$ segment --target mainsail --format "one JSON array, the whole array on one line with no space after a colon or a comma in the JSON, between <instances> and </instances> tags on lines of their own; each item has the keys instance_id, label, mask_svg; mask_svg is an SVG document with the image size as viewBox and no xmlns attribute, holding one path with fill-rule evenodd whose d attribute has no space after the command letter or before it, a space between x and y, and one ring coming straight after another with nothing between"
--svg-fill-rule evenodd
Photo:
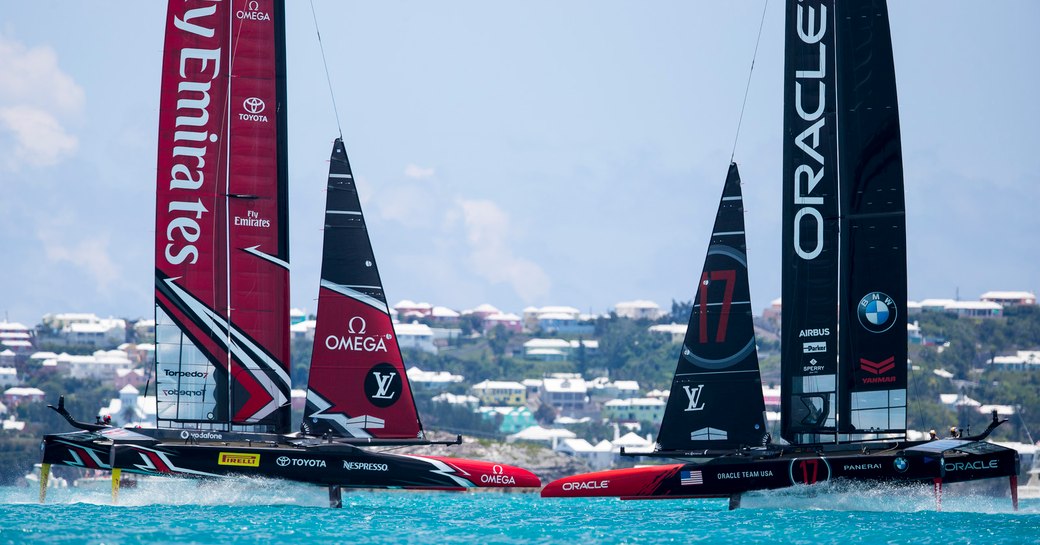
<instances>
[{"instance_id":1,"label":"mainsail","mask_svg":"<svg viewBox=\"0 0 1040 545\"><path fill-rule=\"evenodd\" d=\"M834 0L802 2L787 1L785 50L783 170L781 370L782 377L781 436L791 443L818 443L824 433L834 434L837 378L838 238L838 172L837 165Z\"/></svg>"},{"instance_id":2,"label":"mainsail","mask_svg":"<svg viewBox=\"0 0 1040 545\"><path fill-rule=\"evenodd\" d=\"M279 0L217 2L192 0L169 2L160 103L156 223L156 380L159 427L190 423L198 427L283 432L289 429L288 246L287 228L286 101L283 2Z\"/></svg>"},{"instance_id":3,"label":"mainsail","mask_svg":"<svg viewBox=\"0 0 1040 545\"><path fill-rule=\"evenodd\" d=\"M761 445L766 435L764 404L751 307L744 224L744 210L737 165L733 163L729 168L693 306L687 331L676 369L658 440L659 448L664 451L682 450L727 449Z\"/></svg>"},{"instance_id":4,"label":"mainsail","mask_svg":"<svg viewBox=\"0 0 1040 545\"><path fill-rule=\"evenodd\" d=\"M900 133L892 48L886 4L881 0L841 3L837 21L839 117L839 169L841 213L840 239L841 279L839 332L840 391L838 402L838 419L843 439L904 438L906 429L907 383L907 271L905 210Z\"/></svg>"},{"instance_id":5,"label":"mainsail","mask_svg":"<svg viewBox=\"0 0 1040 545\"><path fill-rule=\"evenodd\" d=\"M311 434L366 438L420 439L423 434L384 293L357 190L342 139L336 139L330 161L318 310L303 426Z\"/></svg>"},{"instance_id":6,"label":"mainsail","mask_svg":"<svg viewBox=\"0 0 1040 545\"><path fill-rule=\"evenodd\" d=\"M884 1L844 2L818 1L788 1L785 74L782 335L782 371L781 436L793 443L841 442L904 435L906 399L906 268L903 187L893 62L886 7Z\"/></svg>"}]
</instances>

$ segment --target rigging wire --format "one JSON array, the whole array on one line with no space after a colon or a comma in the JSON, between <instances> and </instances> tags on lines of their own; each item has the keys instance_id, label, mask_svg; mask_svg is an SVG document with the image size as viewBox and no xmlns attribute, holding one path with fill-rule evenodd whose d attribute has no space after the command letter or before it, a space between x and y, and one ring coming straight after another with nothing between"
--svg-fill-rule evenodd
<instances>
[{"instance_id":1,"label":"rigging wire","mask_svg":"<svg viewBox=\"0 0 1040 545\"><path fill-rule=\"evenodd\" d=\"M327 82L329 87L330 95L335 116L340 139L342 140L343 136L343 132L341 126L334 92L329 72L323 45L321 38L313 0L310 3L316 34L326 75Z\"/></svg>"},{"instance_id":2,"label":"rigging wire","mask_svg":"<svg viewBox=\"0 0 1040 545\"><path fill-rule=\"evenodd\" d=\"M767 0L764 3L759 29L748 77L738 122L730 161L733 162L740 130L748 96L755 63L764 25L768 4Z\"/></svg>"}]
</instances>

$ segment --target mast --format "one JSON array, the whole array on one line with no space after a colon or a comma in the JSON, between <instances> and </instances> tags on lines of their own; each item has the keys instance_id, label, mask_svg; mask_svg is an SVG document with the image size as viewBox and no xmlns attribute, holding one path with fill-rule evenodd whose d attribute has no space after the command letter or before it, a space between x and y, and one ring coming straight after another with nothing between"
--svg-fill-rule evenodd
<instances>
[{"instance_id":1,"label":"mast","mask_svg":"<svg viewBox=\"0 0 1040 545\"><path fill-rule=\"evenodd\" d=\"M352 172L342 139L336 139L330 160L318 308L303 427L309 434L361 438L425 439L423 433L394 329Z\"/></svg>"},{"instance_id":2,"label":"mast","mask_svg":"<svg viewBox=\"0 0 1040 545\"><path fill-rule=\"evenodd\" d=\"M747 263L743 204L737 165L733 162L729 168L693 306L687 331L676 369L658 440L660 450L730 449L762 445L766 432L762 388L753 323Z\"/></svg>"},{"instance_id":3,"label":"mast","mask_svg":"<svg viewBox=\"0 0 1040 545\"><path fill-rule=\"evenodd\" d=\"M210 429L243 429L277 432L289 430L288 266L286 185L284 12L282 0L216 2L199 0L169 1L160 100L156 226L156 351L158 420L161 427L190 424Z\"/></svg>"},{"instance_id":4,"label":"mast","mask_svg":"<svg viewBox=\"0 0 1040 545\"><path fill-rule=\"evenodd\" d=\"M894 65L886 1L868 0L842 3L836 13L840 131L841 269L839 340L840 353L839 418L843 440L905 438L907 397L907 271L905 209L901 147Z\"/></svg>"},{"instance_id":5,"label":"mast","mask_svg":"<svg viewBox=\"0 0 1040 545\"><path fill-rule=\"evenodd\" d=\"M791 443L817 443L836 440L835 406L838 401L838 346L838 171L837 164L834 0L788 0L786 13L784 97L782 249L781 412L781 436Z\"/></svg>"}]
</instances>

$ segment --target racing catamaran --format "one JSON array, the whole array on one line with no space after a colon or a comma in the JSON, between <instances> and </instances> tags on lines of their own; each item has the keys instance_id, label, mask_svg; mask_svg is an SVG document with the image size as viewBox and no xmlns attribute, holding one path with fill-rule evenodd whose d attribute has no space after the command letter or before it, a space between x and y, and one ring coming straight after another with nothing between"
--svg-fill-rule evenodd
<instances>
[{"instance_id":1,"label":"racing catamaran","mask_svg":"<svg viewBox=\"0 0 1040 545\"><path fill-rule=\"evenodd\" d=\"M739 178L735 164L730 169L655 450L646 457L673 459L681 463L596 472L568 477L547 484L542 496L614 496L629 498L725 497L735 509L744 492L813 484L830 479L883 482L932 482L939 503L942 484L999 477L1010 478L1013 504L1017 507L1018 452L983 440L1001 421L994 415L991 425L979 436L912 442L906 440L907 380L907 297L905 212L899 122L887 8L884 1L789 0L786 11L783 243L781 436L784 444L774 443L766 431L761 386L750 307Z\"/></svg>"},{"instance_id":2,"label":"racing catamaran","mask_svg":"<svg viewBox=\"0 0 1040 545\"><path fill-rule=\"evenodd\" d=\"M80 431L43 437L42 502L51 463L111 471L114 495L122 472L207 478L240 475L275 477L328 486L331 506L341 506L341 487L406 488L458 490L475 487L539 487L539 478L522 468L482 461L389 453L382 448L462 442L428 440L418 417L342 140L336 139L331 158L319 308L305 419L298 433L290 429L287 165L284 0L169 1L160 104L156 224L155 277L157 427L128 429L76 421L60 402L55 409Z\"/></svg>"}]
</instances>

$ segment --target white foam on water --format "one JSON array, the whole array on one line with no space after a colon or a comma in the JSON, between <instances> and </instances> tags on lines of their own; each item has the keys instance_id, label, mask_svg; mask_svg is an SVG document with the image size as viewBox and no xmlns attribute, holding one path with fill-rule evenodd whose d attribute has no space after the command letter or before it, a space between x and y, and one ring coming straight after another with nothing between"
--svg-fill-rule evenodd
<instances>
[{"instance_id":1,"label":"white foam on water","mask_svg":"<svg viewBox=\"0 0 1040 545\"><path fill-rule=\"evenodd\" d=\"M980 488L961 484L943 485L940 508L937 504L932 483L908 484L869 483L833 480L810 486L802 485L781 489L743 494L741 508L749 508L885 512L910 512L933 511L984 513L1012 513L1012 503L1009 490L1005 488L1002 496L998 487Z\"/></svg>"}]
</instances>

